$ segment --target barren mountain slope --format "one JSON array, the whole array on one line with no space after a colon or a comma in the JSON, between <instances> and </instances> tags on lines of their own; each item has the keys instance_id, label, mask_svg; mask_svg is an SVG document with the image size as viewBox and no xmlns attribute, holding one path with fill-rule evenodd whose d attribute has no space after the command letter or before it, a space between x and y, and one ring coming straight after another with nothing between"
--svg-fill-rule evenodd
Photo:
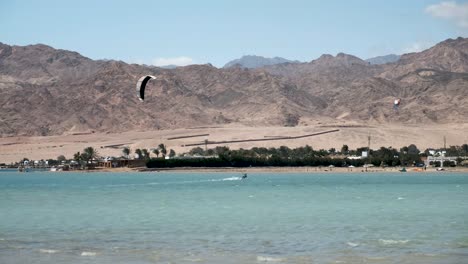
<instances>
[{"instance_id":1,"label":"barren mountain slope","mask_svg":"<svg viewBox=\"0 0 468 264\"><path fill-rule=\"evenodd\" d=\"M107 132L184 128L233 124L253 126L286 126L305 125L311 122L329 121L366 123L423 124L466 123L468 114L468 39L446 40L423 52L403 55L399 62L382 65L372 65L354 56L340 53L336 56L325 55L309 63L280 64L251 70L238 68L218 69L210 65L194 65L172 69L164 69L115 61L94 61L74 52L54 49L45 45L11 46L0 43L0 136L30 135L55 135L90 131ZM143 104L136 98L135 85L139 77L147 74L156 75L158 79L149 83L147 90L147 99ZM391 108L394 97L402 98L402 104L398 112Z\"/></svg>"},{"instance_id":2,"label":"barren mountain slope","mask_svg":"<svg viewBox=\"0 0 468 264\"><path fill-rule=\"evenodd\" d=\"M339 54L335 57L327 54L309 63L275 65L264 68L269 72L279 76L283 76L300 88L326 100L328 106L322 113L330 117L352 119L368 122L389 123L435 123L468 122L468 52L468 39L459 38L442 42L432 48L420 53L405 54L398 62L382 65L370 65L356 57L344 54ZM402 104L398 112L391 109L394 98L402 98Z\"/></svg>"}]
</instances>

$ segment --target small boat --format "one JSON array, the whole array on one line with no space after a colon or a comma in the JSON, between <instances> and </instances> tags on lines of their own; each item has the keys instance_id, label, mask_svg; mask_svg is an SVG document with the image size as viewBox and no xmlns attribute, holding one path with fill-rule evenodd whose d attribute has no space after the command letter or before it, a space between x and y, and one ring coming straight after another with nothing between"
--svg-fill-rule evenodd
<instances>
[{"instance_id":1,"label":"small boat","mask_svg":"<svg viewBox=\"0 0 468 264\"><path fill-rule=\"evenodd\" d=\"M244 173L242 177L242 179L246 179L247 177L247 173Z\"/></svg>"},{"instance_id":2,"label":"small boat","mask_svg":"<svg viewBox=\"0 0 468 264\"><path fill-rule=\"evenodd\" d=\"M407 172L406 168L404 166L403 168L398 171L402 172Z\"/></svg>"}]
</instances>

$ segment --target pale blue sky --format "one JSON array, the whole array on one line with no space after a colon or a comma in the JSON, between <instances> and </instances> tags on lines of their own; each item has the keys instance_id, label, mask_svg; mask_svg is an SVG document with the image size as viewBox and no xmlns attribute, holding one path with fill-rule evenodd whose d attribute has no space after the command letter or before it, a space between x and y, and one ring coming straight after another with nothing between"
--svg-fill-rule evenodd
<instances>
[{"instance_id":1,"label":"pale blue sky","mask_svg":"<svg viewBox=\"0 0 468 264\"><path fill-rule=\"evenodd\" d=\"M147 64L188 63L211 63L219 68L230 60L251 54L269 57L278 56L293 60L310 61L325 53L334 54L343 52L365 58L392 53L399 54L423 49L448 38L468 37L468 1L412 0L311 1L293 0L277 1L273 0L191 1L145 1L141 0L123 1L99 1L93 0L67 1L63 0L11 1L0 1L0 41L12 45L24 45L42 43L58 48L76 51L93 59L113 59Z\"/></svg>"}]
</instances>

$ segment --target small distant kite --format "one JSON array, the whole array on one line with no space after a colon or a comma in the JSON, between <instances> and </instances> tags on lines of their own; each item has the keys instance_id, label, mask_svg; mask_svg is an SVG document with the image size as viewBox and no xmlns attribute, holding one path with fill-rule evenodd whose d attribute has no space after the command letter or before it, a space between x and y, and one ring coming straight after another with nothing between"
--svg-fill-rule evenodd
<instances>
[{"instance_id":1,"label":"small distant kite","mask_svg":"<svg viewBox=\"0 0 468 264\"><path fill-rule=\"evenodd\" d=\"M398 98L394 100L394 103L393 108L396 110L398 110L399 106L400 106L401 100L402 99Z\"/></svg>"},{"instance_id":2,"label":"small distant kite","mask_svg":"<svg viewBox=\"0 0 468 264\"><path fill-rule=\"evenodd\" d=\"M136 87L137 95L139 99L139 100L143 102L145 97L145 90L147 83L151 80L156 79L156 77L155 76L148 75L141 77L138 81Z\"/></svg>"}]
</instances>

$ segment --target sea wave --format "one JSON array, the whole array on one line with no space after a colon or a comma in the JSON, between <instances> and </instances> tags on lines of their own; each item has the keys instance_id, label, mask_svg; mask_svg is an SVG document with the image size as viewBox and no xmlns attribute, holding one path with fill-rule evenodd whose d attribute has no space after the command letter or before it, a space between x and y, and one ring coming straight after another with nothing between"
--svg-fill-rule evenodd
<instances>
[{"instance_id":1,"label":"sea wave","mask_svg":"<svg viewBox=\"0 0 468 264\"><path fill-rule=\"evenodd\" d=\"M284 260L283 258L277 258L265 256L257 256L257 262L280 262Z\"/></svg>"},{"instance_id":2,"label":"sea wave","mask_svg":"<svg viewBox=\"0 0 468 264\"><path fill-rule=\"evenodd\" d=\"M389 240L385 239L379 239L379 243L383 244L384 245L390 245L405 244L409 242L411 240L395 240L387 239Z\"/></svg>"},{"instance_id":3,"label":"sea wave","mask_svg":"<svg viewBox=\"0 0 468 264\"><path fill-rule=\"evenodd\" d=\"M81 256L95 256L98 254L96 252L86 251L85 251L81 253Z\"/></svg>"},{"instance_id":4,"label":"sea wave","mask_svg":"<svg viewBox=\"0 0 468 264\"><path fill-rule=\"evenodd\" d=\"M201 258L185 258L182 260L189 262L203 262L203 259Z\"/></svg>"},{"instance_id":5,"label":"sea wave","mask_svg":"<svg viewBox=\"0 0 468 264\"><path fill-rule=\"evenodd\" d=\"M39 252L42 253L49 254L53 254L59 252L59 250L49 249L40 249Z\"/></svg>"},{"instance_id":6,"label":"sea wave","mask_svg":"<svg viewBox=\"0 0 468 264\"><path fill-rule=\"evenodd\" d=\"M351 247L355 247L359 246L359 243L347 242L347 245Z\"/></svg>"},{"instance_id":7,"label":"sea wave","mask_svg":"<svg viewBox=\"0 0 468 264\"><path fill-rule=\"evenodd\" d=\"M242 178L240 177L230 177L228 178L224 178L220 180L222 181L229 181L242 180Z\"/></svg>"}]
</instances>

